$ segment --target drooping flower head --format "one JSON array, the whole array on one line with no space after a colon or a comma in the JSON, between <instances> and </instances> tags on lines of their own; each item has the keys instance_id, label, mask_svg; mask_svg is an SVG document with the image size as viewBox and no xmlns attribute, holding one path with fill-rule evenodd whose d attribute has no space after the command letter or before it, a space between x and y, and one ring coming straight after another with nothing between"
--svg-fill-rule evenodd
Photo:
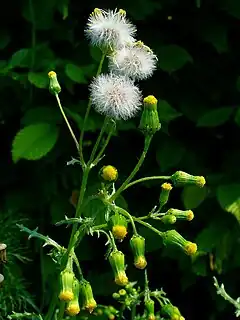
<instances>
[{"instance_id":1,"label":"drooping flower head","mask_svg":"<svg viewBox=\"0 0 240 320\"><path fill-rule=\"evenodd\" d=\"M156 56L148 46L144 45L142 41L136 41L138 42L129 43L125 46L120 49L115 51L109 58L109 68L112 72L120 74L125 75L133 79L140 80L146 79L151 76L156 68L157 58Z\"/></svg>"},{"instance_id":2,"label":"drooping flower head","mask_svg":"<svg viewBox=\"0 0 240 320\"><path fill-rule=\"evenodd\" d=\"M112 50L120 48L129 42L134 42L134 36L136 33L136 28L126 17L126 12L121 9L118 12L116 8L113 12L113 10L104 10L96 8L91 14L88 19L87 26L85 30L86 35L89 39L92 45L98 46L102 48L109 48Z\"/></svg>"},{"instance_id":3,"label":"drooping flower head","mask_svg":"<svg viewBox=\"0 0 240 320\"><path fill-rule=\"evenodd\" d=\"M116 75L111 73L109 74L102 74L95 78L90 85L90 95L92 103L96 111L109 117L119 120L121 119L126 120L134 116L140 108L141 103L142 105L141 97L141 93L138 87L134 85L133 81L128 78L124 76Z\"/></svg>"}]
</instances>

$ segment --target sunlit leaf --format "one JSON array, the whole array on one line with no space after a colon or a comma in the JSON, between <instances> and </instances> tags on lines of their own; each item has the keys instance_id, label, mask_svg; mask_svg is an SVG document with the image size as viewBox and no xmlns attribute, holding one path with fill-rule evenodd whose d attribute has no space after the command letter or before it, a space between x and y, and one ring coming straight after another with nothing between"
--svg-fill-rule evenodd
<instances>
[{"instance_id":1,"label":"sunlit leaf","mask_svg":"<svg viewBox=\"0 0 240 320\"><path fill-rule=\"evenodd\" d=\"M239 223L240 223L240 184L227 184L225 185L220 185L217 189L217 198L222 208L226 211L231 213L235 216Z\"/></svg>"},{"instance_id":2,"label":"sunlit leaf","mask_svg":"<svg viewBox=\"0 0 240 320\"><path fill-rule=\"evenodd\" d=\"M55 125L51 125L46 123L36 124L30 125L20 130L16 135L13 141L12 148L12 158L15 163L20 159L37 160L41 158L47 154L54 146L57 140L59 131Z\"/></svg>"}]
</instances>

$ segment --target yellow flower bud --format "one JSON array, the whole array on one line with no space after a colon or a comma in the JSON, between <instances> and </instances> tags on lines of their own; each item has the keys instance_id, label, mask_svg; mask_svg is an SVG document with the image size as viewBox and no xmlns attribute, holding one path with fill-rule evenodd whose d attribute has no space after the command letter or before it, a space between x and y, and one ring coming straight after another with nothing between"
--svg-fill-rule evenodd
<instances>
[{"instance_id":1,"label":"yellow flower bud","mask_svg":"<svg viewBox=\"0 0 240 320\"><path fill-rule=\"evenodd\" d=\"M181 210L170 208L167 212L167 214L172 215L174 215L177 219L178 220L185 220L189 221L193 220L194 216L194 214L192 210Z\"/></svg>"},{"instance_id":2,"label":"yellow flower bud","mask_svg":"<svg viewBox=\"0 0 240 320\"><path fill-rule=\"evenodd\" d=\"M169 183L163 183L161 187L161 191L159 199L159 203L160 211L164 205L167 204L167 203L169 199L170 192L172 189L172 185Z\"/></svg>"},{"instance_id":3,"label":"yellow flower bud","mask_svg":"<svg viewBox=\"0 0 240 320\"><path fill-rule=\"evenodd\" d=\"M161 125L159 121L158 111L157 108L157 99L153 96L151 95L145 98L144 97L143 104L144 104L141 118L139 128L144 134L145 135L152 135L158 131L160 129Z\"/></svg>"},{"instance_id":4,"label":"yellow flower bud","mask_svg":"<svg viewBox=\"0 0 240 320\"><path fill-rule=\"evenodd\" d=\"M74 273L69 269L67 268L61 272L60 275L60 288L59 299L62 301L69 301L73 300L74 296L73 290L74 276L75 278Z\"/></svg>"},{"instance_id":5,"label":"yellow flower bud","mask_svg":"<svg viewBox=\"0 0 240 320\"><path fill-rule=\"evenodd\" d=\"M93 296L93 294L91 286L89 282L85 280L82 280L80 283L80 294L82 302L82 307L87 310L91 313L97 306L97 304Z\"/></svg>"},{"instance_id":6,"label":"yellow flower bud","mask_svg":"<svg viewBox=\"0 0 240 320\"><path fill-rule=\"evenodd\" d=\"M110 217L109 222L110 227L112 230L112 231L114 238L122 241L126 236L127 234L127 223L128 225L126 218L122 215L118 213L116 213Z\"/></svg>"},{"instance_id":7,"label":"yellow flower bud","mask_svg":"<svg viewBox=\"0 0 240 320\"><path fill-rule=\"evenodd\" d=\"M55 95L60 93L61 92L61 88L57 79L57 77L56 72L52 71L51 70L48 74L49 80L50 80L49 87L49 91L53 94Z\"/></svg>"},{"instance_id":8,"label":"yellow flower bud","mask_svg":"<svg viewBox=\"0 0 240 320\"><path fill-rule=\"evenodd\" d=\"M131 239L130 240L130 244L134 257L134 263L135 267L139 269L143 269L146 267L147 263L145 256L145 238L139 235L133 235Z\"/></svg>"},{"instance_id":9,"label":"yellow flower bud","mask_svg":"<svg viewBox=\"0 0 240 320\"><path fill-rule=\"evenodd\" d=\"M197 187L202 187L205 185L206 181L204 177L202 176L194 176L182 171L176 171L171 177L171 179L175 186L194 185L199 186Z\"/></svg>"},{"instance_id":10,"label":"yellow flower bud","mask_svg":"<svg viewBox=\"0 0 240 320\"><path fill-rule=\"evenodd\" d=\"M115 279L115 282L117 285L124 286L128 284L128 279L125 272L125 260L124 255L121 251L115 250L109 255L109 261L113 271Z\"/></svg>"},{"instance_id":11,"label":"yellow flower bud","mask_svg":"<svg viewBox=\"0 0 240 320\"><path fill-rule=\"evenodd\" d=\"M166 304L168 305L164 305L161 310L161 314L165 317L166 317L171 320L180 320L181 316L179 309L171 304Z\"/></svg>"},{"instance_id":12,"label":"yellow flower bud","mask_svg":"<svg viewBox=\"0 0 240 320\"><path fill-rule=\"evenodd\" d=\"M163 238L163 243L166 245L174 245L179 247L183 250L185 254L189 255L193 255L195 254L197 250L197 246L196 244L186 240L175 230L169 230L165 232L164 231L162 236Z\"/></svg>"},{"instance_id":13,"label":"yellow flower bud","mask_svg":"<svg viewBox=\"0 0 240 320\"><path fill-rule=\"evenodd\" d=\"M101 180L103 180L103 182L111 183L116 181L118 177L118 172L116 168L111 165L107 165L102 168L99 173Z\"/></svg>"}]
</instances>

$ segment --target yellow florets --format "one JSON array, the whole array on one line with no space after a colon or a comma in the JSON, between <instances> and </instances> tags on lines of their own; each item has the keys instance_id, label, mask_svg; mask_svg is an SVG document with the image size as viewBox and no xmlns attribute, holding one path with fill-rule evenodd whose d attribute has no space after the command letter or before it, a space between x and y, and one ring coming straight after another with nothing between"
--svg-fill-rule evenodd
<instances>
[{"instance_id":1,"label":"yellow florets","mask_svg":"<svg viewBox=\"0 0 240 320\"><path fill-rule=\"evenodd\" d=\"M189 241L184 247L185 252L186 254L192 256L190 255L194 255L197 251L197 246L196 244Z\"/></svg>"},{"instance_id":2,"label":"yellow florets","mask_svg":"<svg viewBox=\"0 0 240 320\"><path fill-rule=\"evenodd\" d=\"M105 181L112 182L116 181L118 176L118 172L116 168L110 165L106 165L108 166L104 166L101 171L101 176Z\"/></svg>"},{"instance_id":3,"label":"yellow florets","mask_svg":"<svg viewBox=\"0 0 240 320\"><path fill-rule=\"evenodd\" d=\"M122 240L126 237L127 233L127 228L125 226L121 225L115 225L114 227L113 225L112 232L115 239Z\"/></svg>"},{"instance_id":4,"label":"yellow florets","mask_svg":"<svg viewBox=\"0 0 240 320\"><path fill-rule=\"evenodd\" d=\"M134 264L136 268L140 269L144 269L146 267L147 263L147 262L144 256L140 256L136 258Z\"/></svg>"},{"instance_id":5,"label":"yellow florets","mask_svg":"<svg viewBox=\"0 0 240 320\"><path fill-rule=\"evenodd\" d=\"M172 185L169 183L163 183L161 187L162 187L162 189L169 191L173 190L172 189Z\"/></svg>"},{"instance_id":6,"label":"yellow florets","mask_svg":"<svg viewBox=\"0 0 240 320\"><path fill-rule=\"evenodd\" d=\"M171 320L180 320L180 316L177 314L173 314L171 318Z\"/></svg>"},{"instance_id":7,"label":"yellow florets","mask_svg":"<svg viewBox=\"0 0 240 320\"><path fill-rule=\"evenodd\" d=\"M187 220L190 221L192 221L194 217L194 214L192 210L188 210L187 216Z\"/></svg>"},{"instance_id":8,"label":"yellow florets","mask_svg":"<svg viewBox=\"0 0 240 320\"><path fill-rule=\"evenodd\" d=\"M88 302L85 306L85 310L86 308L91 314L92 312L95 308L96 308L97 304L95 300L93 299L92 299L89 301Z\"/></svg>"},{"instance_id":9,"label":"yellow florets","mask_svg":"<svg viewBox=\"0 0 240 320\"><path fill-rule=\"evenodd\" d=\"M148 317L148 320L155 320L156 318L154 314L150 314Z\"/></svg>"},{"instance_id":10,"label":"yellow florets","mask_svg":"<svg viewBox=\"0 0 240 320\"><path fill-rule=\"evenodd\" d=\"M115 282L117 285L124 286L128 284L128 279L126 275L125 271L120 271L122 272L119 272L117 276L115 278Z\"/></svg>"},{"instance_id":11,"label":"yellow florets","mask_svg":"<svg viewBox=\"0 0 240 320\"><path fill-rule=\"evenodd\" d=\"M108 317L109 320L114 320L115 319L115 315L114 314L110 314Z\"/></svg>"},{"instance_id":12,"label":"yellow florets","mask_svg":"<svg viewBox=\"0 0 240 320\"><path fill-rule=\"evenodd\" d=\"M153 105L157 104L157 100L158 101L153 95L148 95L150 96L145 97L143 101L146 105L147 104Z\"/></svg>"},{"instance_id":13,"label":"yellow florets","mask_svg":"<svg viewBox=\"0 0 240 320\"><path fill-rule=\"evenodd\" d=\"M59 295L59 299L62 301L69 301L73 300L74 296L73 292L71 291L61 291Z\"/></svg>"},{"instance_id":14,"label":"yellow florets","mask_svg":"<svg viewBox=\"0 0 240 320\"><path fill-rule=\"evenodd\" d=\"M52 71L51 70L48 74L48 77L51 78L55 77L56 76L56 72Z\"/></svg>"},{"instance_id":15,"label":"yellow florets","mask_svg":"<svg viewBox=\"0 0 240 320\"><path fill-rule=\"evenodd\" d=\"M78 304L77 303L69 305L66 309L66 313L71 316L75 316L76 315L80 312L80 308Z\"/></svg>"},{"instance_id":16,"label":"yellow florets","mask_svg":"<svg viewBox=\"0 0 240 320\"><path fill-rule=\"evenodd\" d=\"M206 181L204 177L202 176L198 176L196 180L196 184L200 187L203 187L206 183Z\"/></svg>"},{"instance_id":17,"label":"yellow florets","mask_svg":"<svg viewBox=\"0 0 240 320\"><path fill-rule=\"evenodd\" d=\"M125 17L126 15L126 11L122 9L119 9L119 14Z\"/></svg>"}]
</instances>

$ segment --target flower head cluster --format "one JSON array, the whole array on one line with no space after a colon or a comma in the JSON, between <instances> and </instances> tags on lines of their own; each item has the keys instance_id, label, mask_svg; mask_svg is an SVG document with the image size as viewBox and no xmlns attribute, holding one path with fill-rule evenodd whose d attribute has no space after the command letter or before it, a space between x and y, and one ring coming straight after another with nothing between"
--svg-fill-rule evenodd
<instances>
[{"instance_id":1,"label":"flower head cluster","mask_svg":"<svg viewBox=\"0 0 240 320\"><path fill-rule=\"evenodd\" d=\"M151 76L156 68L157 57L150 48L143 44L143 42L135 40L136 28L126 17L126 13L123 9L117 10L103 10L96 8L89 18L85 32L92 45L98 46L103 52L103 54L108 56L110 74L100 75L95 78L90 86L91 101L97 112L118 120L122 119L126 120L136 115L142 102L141 92L138 87L134 84L134 80L142 80Z\"/></svg>"},{"instance_id":2,"label":"flower head cluster","mask_svg":"<svg viewBox=\"0 0 240 320\"><path fill-rule=\"evenodd\" d=\"M120 74L125 75L133 79L139 80L143 80L151 76L156 68L157 57L150 48L145 45L140 41L136 41L138 42L130 43L120 49L115 51L109 58L109 69L113 72Z\"/></svg>"},{"instance_id":3,"label":"flower head cluster","mask_svg":"<svg viewBox=\"0 0 240 320\"><path fill-rule=\"evenodd\" d=\"M88 20L87 27L85 30L86 35L89 39L92 44L98 46L102 48L110 48L112 51L123 46L128 42L133 42L136 31L136 27L131 23L130 23L126 17L126 12L121 9L118 11L115 9L114 11L110 10L105 11L101 9L96 8L90 16Z\"/></svg>"},{"instance_id":4,"label":"flower head cluster","mask_svg":"<svg viewBox=\"0 0 240 320\"><path fill-rule=\"evenodd\" d=\"M90 86L91 96L91 100L94 107L96 111L107 116L117 119L117 120L122 119L126 120L134 116L137 112L141 104L141 93L138 87L134 85L133 81L128 78L124 76L116 75L112 73L108 74L103 74L99 76L94 79Z\"/></svg>"}]
</instances>

